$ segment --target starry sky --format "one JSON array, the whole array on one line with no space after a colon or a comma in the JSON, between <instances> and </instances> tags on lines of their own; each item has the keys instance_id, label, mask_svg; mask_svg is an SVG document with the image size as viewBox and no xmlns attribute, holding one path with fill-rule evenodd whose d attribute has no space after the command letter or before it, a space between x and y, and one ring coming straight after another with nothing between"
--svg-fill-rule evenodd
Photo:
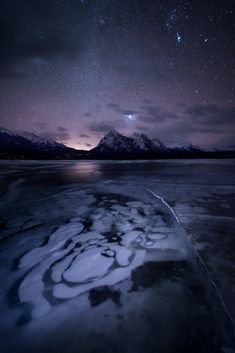
<instances>
[{"instance_id":1,"label":"starry sky","mask_svg":"<svg viewBox=\"0 0 235 353\"><path fill-rule=\"evenodd\" d=\"M11 129L31 131L41 136L49 137L76 148L91 149L108 130L115 129L128 136L134 132L142 133L168 144L181 143L191 143L203 146L223 146L235 144L235 71L234 60L235 6L234 1L224 0L177 1L173 0L28 0L0 0L0 126Z\"/></svg>"}]
</instances>

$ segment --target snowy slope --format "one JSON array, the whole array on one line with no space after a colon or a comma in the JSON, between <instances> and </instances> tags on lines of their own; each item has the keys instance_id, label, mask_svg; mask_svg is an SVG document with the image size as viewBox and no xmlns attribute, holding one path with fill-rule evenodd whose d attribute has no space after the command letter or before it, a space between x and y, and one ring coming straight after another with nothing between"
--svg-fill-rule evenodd
<instances>
[{"instance_id":1,"label":"snowy slope","mask_svg":"<svg viewBox=\"0 0 235 353\"><path fill-rule=\"evenodd\" d=\"M157 139L153 140L149 139L145 134L142 134L134 133L132 136L134 148L141 152L145 152L164 151L166 150L166 147L162 144L160 140Z\"/></svg>"},{"instance_id":2,"label":"snowy slope","mask_svg":"<svg viewBox=\"0 0 235 353\"><path fill-rule=\"evenodd\" d=\"M133 151L133 146L132 139L122 135L116 131L114 129L113 131L109 131L100 141L98 145L93 150L94 152L99 153L111 153L115 152L122 153L127 152L129 153Z\"/></svg>"},{"instance_id":3,"label":"snowy slope","mask_svg":"<svg viewBox=\"0 0 235 353\"><path fill-rule=\"evenodd\" d=\"M143 134L134 133L132 136L128 137L124 136L114 130L109 132L102 138L97 146L92 151L96 153L120 153L139 154L143 154L157 152L161 152L166 150L166 148L159 140L157 144L156 141L153 141Z\"/></svg>"},{"instance_id":4,"label":"snowy slope","mask_svg":"<svg viewBox=\"0 0 235 353\"><path fill-rule=\"evenodd\" d=\"M26 132L21 133L3 128L0 128L0 155L5 157L18 156L30 156L32 157L45 156L45 158L68 158L75 157L78 151L75 150L55 141L48 139L42 138L32 133Z\"/></svg>"},{"instance_id":5,"label":"snowy slope","mask_svg":"<svg viewBox=\"0 0 235 353\"><path fill-rule=\"evenodd\" d=\"M174 150L177 151L188 152L192 152L203 151L203 149L197 146L191 144L187 144L185 145L181 143L176 143L168 145L168 149Z\"/></svg>"}]
</instances>

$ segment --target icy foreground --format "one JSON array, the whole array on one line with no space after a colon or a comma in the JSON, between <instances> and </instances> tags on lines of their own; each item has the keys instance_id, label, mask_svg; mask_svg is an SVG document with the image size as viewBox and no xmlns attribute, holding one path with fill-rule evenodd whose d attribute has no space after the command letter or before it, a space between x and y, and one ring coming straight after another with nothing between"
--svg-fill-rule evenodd
<instances>
[{"instance_id":1,"label":"icy foreground","mask_svg":"<svg viewBox=\"0 0 235 353\"><path fill-rule=\"evenodd\" d=\"M1 239L0 247L2 264L0 269L1 299L0 338L1 352L79 352L83 353L100 352L141 352L233 352L234 345L232 324L210 279L198 256L172 211L159 199L155 197L140 183L127 182L117 178L107 178L91 163L76 163L32 164L28 163L2 170L1 185L2 200L1 205Z\"/></svg>"}]
</instances>

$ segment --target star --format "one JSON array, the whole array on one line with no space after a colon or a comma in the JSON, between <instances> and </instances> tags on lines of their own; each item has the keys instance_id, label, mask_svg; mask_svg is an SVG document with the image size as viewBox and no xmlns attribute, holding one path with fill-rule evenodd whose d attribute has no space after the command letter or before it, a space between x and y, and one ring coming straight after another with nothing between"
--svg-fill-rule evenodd
<instances>
[{"instance_id":1,"label":"star","mask_svg":"<svg viewBox=\"0 0 235 353\"><path fill-rule=\"evenodd\" d=\"M136 116L133 114L128 114L125 116L128 121L135 121L136 120Z\"/></svg>"},{"instance_id":2,"label":"star","mask_svg":"<svg viewBox=\"0 0 235 353\"><path fill-rule=\"evenodd\" d=\"M177 43L181 43L182 39L182 35L178 32L177 31L176 36Z\"/></svg>"}]
</instances>

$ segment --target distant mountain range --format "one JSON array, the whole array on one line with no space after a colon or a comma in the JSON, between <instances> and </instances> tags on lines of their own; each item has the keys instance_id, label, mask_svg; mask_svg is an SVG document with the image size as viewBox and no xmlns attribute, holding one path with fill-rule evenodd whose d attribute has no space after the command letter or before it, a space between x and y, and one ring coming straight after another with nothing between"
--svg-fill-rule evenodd
<instances>
[{"instance_id":1,"label":"distant mountain range","mask_svg":"<svg viewBox=\"0 0 235 353\"><path fill-rule=\"evenodd\" d=\"M80 151L66 146L53 140L40 137L32 133L25 132L19 133L8 129L0 128L0 158L5 159L15 159L30 159L28 158L37 159L75 159L79 158ZM81 154L83 155L85 151L82 151Z\"/></svg>"},{"instance_id":2,"label":"distant mountain range","mask_svg":"<svg viewBox=\"0 0 235 353\"><path fill-rule=\"evenodd\" d=\"M123 135L114 130L109 132L102 138L97 146L89 151L77 150L66 146L53 140L40 137L32 133L24 132L21 133L6 129L0 127L0 159L134 159L143 158L147 159L170 158L235 158L235 148L230 148L226 150L209 151L192 145L176 145L172 147L166 146L158 139L151 140L144 134L134 133L130 138Z\"/></svg>"},{"instance_id":3,"label":"distant mountain range","mask_svg":"<svg viewBox=\"0 0 235 353\"><path fill-rule=\"evenodd\" d=\"M91 152L97 155L114 155L112 156L118 155L143 156L150 156L171 154L176 153L176 154L183 153L201 153L204 151L198 147L191 145L171 147L171 148L166 146L158 139L154 139L152 140L144 134L140 134L136 133L129 137L124 136L114 130L109 132L103 137L99 143Z\"/></svg>"}]
</instances>

